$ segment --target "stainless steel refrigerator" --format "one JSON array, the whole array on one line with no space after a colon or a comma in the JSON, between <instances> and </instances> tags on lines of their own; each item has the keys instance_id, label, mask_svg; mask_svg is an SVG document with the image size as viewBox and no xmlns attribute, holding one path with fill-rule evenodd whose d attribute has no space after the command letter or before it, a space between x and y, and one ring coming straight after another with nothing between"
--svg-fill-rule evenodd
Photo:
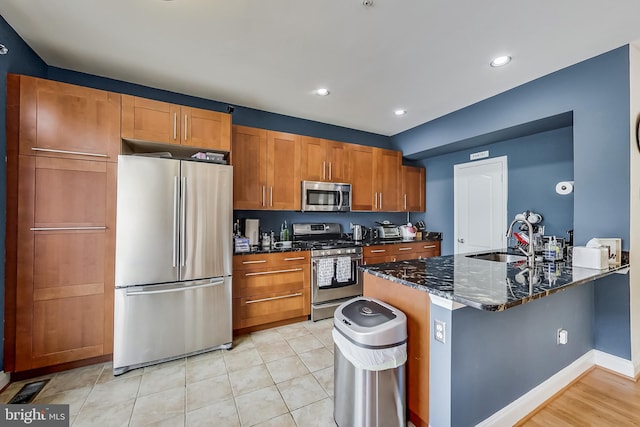
<instances>
[{"instance_id":1,"label":"stainless steel refrigerator","mask_svg":"<svg viewBox=\"0 0 640 427\"><path fill-rule=\"evenodd\" d=\"M217 348L230 348L232 341L232 167L211 163L163 158L120 155L118 162L114 334L113 372L118 375L135 368Z\"/></svg>"}]
</instances>

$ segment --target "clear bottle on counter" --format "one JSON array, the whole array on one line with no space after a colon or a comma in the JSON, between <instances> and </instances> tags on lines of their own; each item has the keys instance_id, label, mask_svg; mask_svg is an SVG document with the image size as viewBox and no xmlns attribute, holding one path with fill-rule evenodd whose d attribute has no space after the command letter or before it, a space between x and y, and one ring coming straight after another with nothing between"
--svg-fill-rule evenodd
<instances>
[{"instance_id":1,"label":"clear bottle on counter","mask_svg":"<svg viewBox=\"0 0 640 427\"><path fill-rule=\"evenodd\" d=\"M287 221L285 220L281 227L280 236L280 241L288 241L289 239L289 231L287 225Z\"/></svg>"}]
</instances>

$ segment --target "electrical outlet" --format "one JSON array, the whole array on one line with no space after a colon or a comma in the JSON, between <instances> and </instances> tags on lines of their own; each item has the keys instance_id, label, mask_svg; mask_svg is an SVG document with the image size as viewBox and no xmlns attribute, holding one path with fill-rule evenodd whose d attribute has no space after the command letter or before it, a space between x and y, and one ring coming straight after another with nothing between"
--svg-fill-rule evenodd
<instances>
[{"instance_id":1,"label":"electrical outlet","mask_svg":"<svg viewBox=\"0 0 640 427\"><path fill-rule=\"evenodd\" d=\"M442 344L446 343L446 324L444 321L438 320L434 320L434 339L439 342L444 343Z\"/></svg>"},{"instance_id":2,"label":"electrical outlet","mask_svg":"<svg viewBox=\"0 0 640 427\"><path fill-rule=\"evenodd\" d=\"M557 332L557 344L560 345L564 345L568 343L568 331L564 329L558 329Z\"/></svg>"}]
</instances>

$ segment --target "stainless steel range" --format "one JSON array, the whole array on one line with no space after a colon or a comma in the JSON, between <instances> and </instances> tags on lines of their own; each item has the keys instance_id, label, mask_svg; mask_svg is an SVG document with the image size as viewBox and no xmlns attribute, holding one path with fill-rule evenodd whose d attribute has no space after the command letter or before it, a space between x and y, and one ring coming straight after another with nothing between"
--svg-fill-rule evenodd
<instances>
[{"instance_id":1,"label":"stainless steel range","mask_svg":"<svg viewBox=\"0 0 640 427\"><path fill-rule=\"evenodd\" d=\"M334 223L304 223L300 224L292 224L294 247L311 251L311 320L315 321L332 317L335 310L341 303L354 297L362 295L362 273L357 269L362 263L362 248L350 240L346 239L342 233L340 224Z\"/></svg>"}]
</instances>

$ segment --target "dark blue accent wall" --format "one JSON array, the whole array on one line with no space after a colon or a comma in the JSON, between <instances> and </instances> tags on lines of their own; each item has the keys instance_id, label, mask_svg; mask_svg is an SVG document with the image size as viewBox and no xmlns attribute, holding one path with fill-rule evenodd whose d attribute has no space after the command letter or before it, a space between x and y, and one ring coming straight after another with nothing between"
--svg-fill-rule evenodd
<instances>
[{"instance_id":1,"label":"dark blue accent wall","mask_svg":"<svg viewBox=\"0 0 640 427\"><path fill-rule=\"evenodd\" d=\"M4 159L6 155L6 111L6 73L12 73L28 75L39 77L47 77L47 66L21 38L5 20L0 15L0 42L9 49L8 54L0 56L0 129L4 129L0 134L0 158ZM0 167L0 241L5 242L6 206L6 162L2 161ZM4 261L0 266L0 312L4 320ZM0 327L0 354L3 354L4 334L4 329ZM3 243L0 249L3 261L5 248ZM3 367L3 361L0 361L0 371Z\"/></svg>"},{"instance_id":2,"label":"dark blue accent wall","mask_svg":"<svg viewBox=\"0 0 640 427\"><path fill-rule=\"evenodd\" d=\"M573 112L573 175L575 183L573 225L576 245L583 245L592 237L622 237L624 251L629 249L630 217L630 128L629 124L630 112L629 47L625 46L525 84L392 137L392 144L409 156L445 146L452 146L475 137L569 112ZM615 287L604 286L594 297L594 328L599 339L595 340L595 348L629 359L631 354L629 317L630 307L628 275L622 277ZM434 199L452 203L449 189L442 177L442 172L431 180L432 172L427 170L427 201L428 217L439 208L434 205ZM442 215L438 220L444 231L452 229L453 216ZM574 307L575 310L591 310L587 307ZM434 163L430 169L439 167Z\"/></svg>"}]
</instances>

